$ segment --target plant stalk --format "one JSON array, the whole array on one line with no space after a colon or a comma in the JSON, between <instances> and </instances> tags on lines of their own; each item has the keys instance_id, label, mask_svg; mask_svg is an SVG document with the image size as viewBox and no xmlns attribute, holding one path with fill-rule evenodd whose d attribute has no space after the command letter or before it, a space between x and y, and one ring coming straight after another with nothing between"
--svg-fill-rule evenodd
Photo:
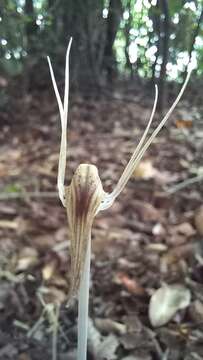
<instances>
[{"instance_id":1,"label":"plant stalk","mask_svg":"<svg viewBox=\"0 0 203 360\"><path fill-rule=\"evenodd\" d=\"M53 311L53 330L52 347L52 360L57 360L57 346L58 334L59 318L59 314L60 308L59 304L56 304L55 309Z\"/></svg>"},{"instance_id":2,"label":"plant stalk","mask_svg":"<svg viewBox=\"0 0 203 360\"><path fill-rule=\"evenodd\" d=\"M88 320L89 298L89 293L90 273L91 251L91 235L88 244L86 256L84 270L81 280L81 282L79 290L79 295L78 302L79 300L78 311L78 341L77 360L86 360L87 358L87 347L88 325Z\"/></svg>"}]
</instances>

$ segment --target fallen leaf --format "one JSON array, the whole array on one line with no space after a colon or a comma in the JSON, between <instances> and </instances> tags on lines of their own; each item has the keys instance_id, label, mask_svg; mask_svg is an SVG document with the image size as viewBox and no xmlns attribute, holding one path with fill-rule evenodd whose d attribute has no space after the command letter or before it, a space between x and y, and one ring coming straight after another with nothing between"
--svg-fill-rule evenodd
<instances>
[{"instance_id":1,"label":"fallen leaf","mask_svg":"<svg viewBox=\"0 0 203 360\"><path fill-rule=\"evenodd\" d=\"M45 281L48 281L54 277L57 273L57 271L60 267L60 259L58 255L54 252L52 252L54 251L50 252L46 255L45 260L44 259L45 264L42 269L42 276Z\"/></svg>"},{"instance_id":2,"label":"fallen leaf","mask_svg":"<svg viewBox=\"0 0 203 360\"><path fill-rule=\"evenodd\" d=\"M194 321L197 323L202 322L203 320L203 302L199 301L201 300L196 299L191 305L189 309L189 312L192 319Z\"/></svg>"},{"instance_id":3,"label":"fallen leaf","mask_svg":"<svg viewBox=\"0 0 203 360\"><path fill-rule=\"evenodd\" d=\"M115 279L115 282L125 287L129 293L139 296L142 296L146 294L145 290L139 283L135 278L132 279L128 277L129 276L123 273L118 273Z\"/></svg>"},{"instance_id":4,"label":"fallen leaf","mask_svg":"<svg viewBox=\"0 0 203 360\"><path fill-rule=\"evenodd\" d=\"M108 319L96 318L95 320L95 324L98 329L102 332L107 333L114 332L121 335L125 333L127 329L126 325L119 322Z\"/></svg>"},{"instance_id":5,"label":"fallen leaf","mask_svg":"<svg viewBox=\"0 0 203 360\"><path fill-rule=\"evenodd\" d=\"M39 259L38 257L38 253L36 249L30 247L26 247L22 249L22 250L19 254L16 267L16 271L24 271L33 266L37 264Z\"/></svg>"},{"instance_id":6,"label":"fallen leaf","mask_svg":"<svg viewBox=\"0 0 203 360\"><path fill-rule=\"evenodd\" d=\"M10 206L6 204L3 204L1 203L0 213L6 215L11 215L9 216L14 215L15 215L17 211L16 210L14 206Z\"/></svg>"},{"instance_id":7,"label":"fallen leaf","mask_svg":"<svg viewBox=\"0 0 203 360\"><path fill-rule=\"evenodd\" d=\"M151 348L152 344L152 342L151 338L144 328L143 328L141 332L139 330L138 332L136 331L127 333L120 337L120 341L123 346L126 350L141 349L141 348L145 349L147 348Z\"/></svg>"},{"instance_id":8,"label":"fallen leaf","mask_svg":"<svg viewBox=\"0 0 203 360\"><path fill-rule=\"evenodd\" d=\"M149 160L143 160L136 168L132 176L132 177L140 179L148 180L154 178L157 183L162 185L170 183L173 181L175 181L177 178L176 174L171 174L170 172L166 171L161 171L153 166L152 162Z\"/></svg>"},{"instance_id":9,"label":"fallen leaf","mask_svg":"<svg viewBox=\"0 0 203 360\"><path fill-rule=\"evenodd\" d=\"M157 327L164 325L170 321L173 318L177 311L186 308L190 303L191 299L191 295L190 290L181 285L163 285L162 287L155 291L150 300L149 309L149 318L152 326Z\"/></svg>"},{"instance_id":10,"label":"fallen leaf","mask_svg":"<svg viewBox=\"0 0 203 360\"><path fill-rule=\"evenodd\" d=\"M193 123L194 122L190 119L179 119L177 120L176 121L176 126L178 129L182 129L187 128L187 129L192 127Z\"/></svg>"},{"instance_id":11,"label":"fallen leaf","mask_svg":"<svg viewBox=\"0 0 203 360\"><path fill-rule=\"evenodd\" d=\"M169 259L173 262L177 262L178 260L191 258L196 253L198 253L199 249L199 244L194 242L192 242L183 245L175 246L169 250L165 257ZM173 261L172 260L173 258ZM170 261L169 262L170 264Z\"/></svg>"},{"instance_id":12,"label":"fallen leaf","mask_svg":"<svg viewBox=\"0 0 203 360\"><path fill-rule=\"evenodd\" d=\"M2 347L1 346L0 353L0 357L5 359L11 360L15 358L16 358L17 354L18 354L18 350L17 349L14 345L10 344L8 344L6 345Z\"/></svg>"},{"instance_id":13,"label":"fallen leaf","mask_svg":"<svg viewBox=\"0 0 203 360\"><path fill-rule=\"evenodd\" d=\"M15 230L18 228L18 222L13 220L12 221L10 220L0 220L0 228L5 228Z\"/></svg>"},{"instance_id":14,"label":"fallen leaf","mask_svg":"<svg viewBox=\"0 0 203 360\"><path fill-rule=\"evenodd\" d=\"M26 353L21 353L18 358L18 360L31 360L30 356Z\"/></svg>"},{"instance_id":15,"label":"fallen leaf","mask_svg":"<svg viewBox=\"0 0 203 360\"><path fill-rule=\"evenodd\" d=\"M118 339L115 335L111 334L109 335L108 335L100 345L97 352L97 359L99 359L104 360L102 359L108 360L112 360L117 359L116 351L119 345L119 343Z\"/></svg>"},{"instance_id":16,"label":"fallen leaf","mask_svg":"<svg viewBox=\"0 0 203 360\"><path fill-rule=\"evenodd\" d=\"M152 244L148 244L146 247L146 249L150 251L154 251L159 253L166 252L168 248L168 246L164 244L160 243L150 243Z\"/></svg>"},{"instance_id":17,"label":"fallen leaf","mask_svg":"<svg viewBox=\"0 0 203 360\"><path fill-rule=\"evenodd\" d=\"M54 261L52 262L51 262L45 265L42 270L42 276L44 281L48 281L53 275L56 269L56 265Z\"/></svg>"},{"instance_id":18,"label":"fallen leaf","mask_svg":"<svg viewBox=\"0 0 203 360\"><path fill-rule=\"evenodd\" d=\"M32 237L33 242L37 248L41 251L47 251L52 246L56 245L55 239L52 233L47 232L49 233L41 235L33 236L33 239Z\"/></svg>"},{"instance_id":19,"label":"fallen leaf","mask_svg":"<svg viewBox=\"0 0 203 360\"><path fill-rule=\"evenodd\" d=\"M124 349L129 350L135 349L139 343L139 347L140 345L140 340L142 335L134 332L132 333L128 333L121 337L120 341L124 348Z\"/></svg>"},{"instance_id":20,"label":"fallen leaf","mask_svg":"<svg viewBox=\"0 0 203 360\"><path fill-rule=\"evenodd\" d=\"M61 289L56 288L58 287L50 286L49 289L49 297L45 298L47 302L48 303L61 304L65 302L67 298L67 294Z\"/></svg>"},{"instance_id":21,"label":"fallen leaf","mask_svg":"<svg viewBox=\"0 0 203 360\"><path fill-rule=\"evenodd\" d=\"M127 327L127 332L140 332L138 333L142 332L143 328L143 325L138 316L134 314L131 314L124 317L124 319L125 323Z\"/></svg>"},{"instance_id":22,"label":"fallen leaf","mask_svg":"<svg viewBox=\"0 0 203 360\"><path fill-rule=\"evenodd\" d=\"M88 321L88 346L91 351L94 355L95 356L97 355L97 351L102 341L102 337L101 335L95 326L92 320L92 319L89 318Z\"/></svg>"},{"instance_id":23,"label":"fallen leaf","mask_svg":"<svg viewBox=\"0 0 203 360\"><path fill-rule=\"evenodd\" d=\"M183 235L187 237L190 237L196 234L196 232L195 230L190 223L186 222L179 224L172 227L171 228L170 230L171 234L179 234Z\"/></svg>"},{"instance_id":24,"label":"fallen leaf","mask_svg":"<svg viewBox=\"0 0 203 360\"><path fill-rule=\"evenodd\" d=\"M146 202L137 200L137 201L134 202L133 211L135 211L136 215L138 215L141 221L146 222L152 221L157 221L161 218L161 214L159 210L157 209L152 205Z\"/></svg>"},{"instance_id":25,"label":"fallen leaf","mask_svg":"<svg viewBox=\"0 0 203 360\"><path fill-rule=\"evenodd\" d=\"M139 164L136 168L132 176L136 178L146 179L146 180L154 177L156 170L153 166L151 161L149 160L144 160L139 163Z\"/></svg>"}]
</instances>

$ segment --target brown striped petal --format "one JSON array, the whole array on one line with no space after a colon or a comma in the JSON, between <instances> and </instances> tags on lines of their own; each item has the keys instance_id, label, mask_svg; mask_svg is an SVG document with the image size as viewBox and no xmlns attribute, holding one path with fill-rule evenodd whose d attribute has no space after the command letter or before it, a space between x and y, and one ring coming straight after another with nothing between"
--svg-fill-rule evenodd
<instances>
[{"instance_id":1,"label":"brown striped petal","mask_svg":"<svg viewBox=\"0 0 203 360\"><path fill-rule=\"evenodd\" d=\"M70 290L68 296L68 300L77 293L79 287L80 281L84 266L88 242L90 241L92 224L98 208L105 195L100 178L99 177L97 168L93 165L85 164L80 164L77 169L72 179L70 186L66 187L65 191L66 197L66 203L67 213L71 235L71 279Z\"/></svg>"}]
</instances>

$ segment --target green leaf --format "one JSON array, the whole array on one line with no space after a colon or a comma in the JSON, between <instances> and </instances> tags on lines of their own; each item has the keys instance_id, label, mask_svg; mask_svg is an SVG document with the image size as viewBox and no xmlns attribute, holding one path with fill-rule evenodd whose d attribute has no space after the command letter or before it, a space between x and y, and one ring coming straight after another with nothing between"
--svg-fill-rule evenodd
<instances>
[{"instance_id":1,"label":"green leaf","mask_svg":"<svg viewBox=\"0 0 203 360\"><path fill-rule=\"evenodd\" d=\"M172 0L168 1L168 3L170 16L172 16L176 13L179 13L182 8L183 4L182 0Z\"/></svg>"},{"instance_id":2,"label":"green leaf","mask_svg":"<svg viewBox=\"0 0 203 360\"><path fill-rule=\"evenodd\" d=\"M4 58L0 60L0 68L4 68L3 69L7 74L7 75L11 76L15 76L21 74L23 69L22 62L12 57L12 58L8 60Z\"/></svg>"},{"instance_id":3,"label":"green leaf","mask_svg":"<svg viewBox=\"0 0 203 360\"><path fill-rule=\"evenodd\" d=\"M9 184L9 185L5 187L4 191L7 193L18 193L22 192L22 190L19 184L15 184L15 183L13 184Z\"/></svg>"}]
</instances>

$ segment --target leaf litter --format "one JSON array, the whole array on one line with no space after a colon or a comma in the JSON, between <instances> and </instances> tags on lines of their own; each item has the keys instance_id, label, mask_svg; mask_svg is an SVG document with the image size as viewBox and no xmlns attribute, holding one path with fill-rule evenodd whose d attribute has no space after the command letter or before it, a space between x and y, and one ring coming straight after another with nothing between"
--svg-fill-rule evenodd
<instances>
[{"instance_id":1,"label":"leaf litter","mask_svg":"<svg viewBox=\"0 0 203 360\"><path fill-rule=\"evenodd\" d=\"M168 129L163 131L147 154L121 196L111 209L96 217L93 232L93 247L90 304L90 322L88 359L146 360L167 358L167 360L196 359L202 357L203 325L203 261L201 240L202 198L203 190L200 183L196 183L173 194L168 194L167 189L191 176L190 168L200 167L199 149L198 130L192 127L188 136L175 113ZM59 141L57 110L50 94L45 91L42 97L32 94L35 105L25 122L21 118L21 123L3 126L3 131L6 135L2 142L0 150L0 185L3 196L0 206L0 279L1 283L0 298L0 359L32 360L39 359L43 351L43 360L51 358L51 338L52 328L48 312L45 312L40 297L45 305L61 303L58 338L58 360L75 359L77 306L65 308L64 304L70 285L68 274L70 267L70 238L64 213L55 194ZM150 103L136 98L133 102L124 102L120 98L114 101L104 96L99 99L89 97L88 102L76 93L71 100L70 115L71 120L69 162L68 183L77 164L88 162L99 166L105 189L111 191L135 146L136 141L142 132L146 121L146 108L150 109ZM177 284L188 289L192 296L185 309L177 309L164 326L153 329L148 314L150 299L164 283L172 287ZM16 122L20 120L20 112L13 115ZM35 331L28 338L28 333L34 327ZM18 198L12 198L12 194L18 194Z\"/></svg>"}]
</instances>

